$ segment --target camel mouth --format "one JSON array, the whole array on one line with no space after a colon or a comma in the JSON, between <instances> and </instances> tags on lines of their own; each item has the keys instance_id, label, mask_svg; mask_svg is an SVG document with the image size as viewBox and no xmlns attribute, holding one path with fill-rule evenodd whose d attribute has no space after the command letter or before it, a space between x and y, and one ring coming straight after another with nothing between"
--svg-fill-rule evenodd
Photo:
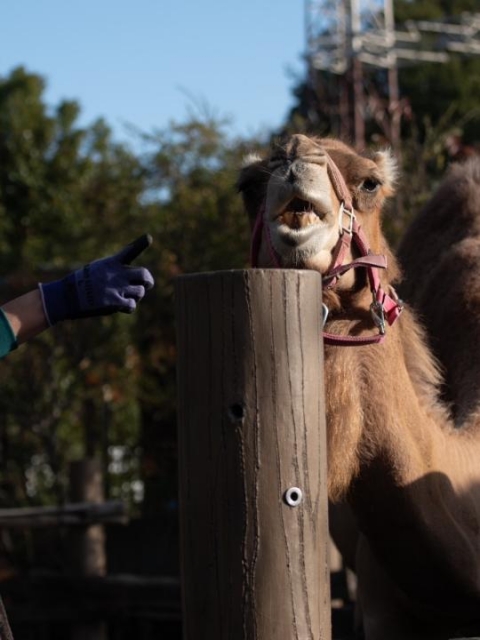
<instances>
[{"instance_id":1,"label":"camel mouth","mask_svg":"<svg viewBox=\"0 0 480 640\"><path fill-rule=\"evenodd\" d=\"M313 202L296 197L288 203L276 217L277 222L286 226L293 230L304 229L311 226L320 224L326 213L318 210Z\"/></svg>"}]
</instances>

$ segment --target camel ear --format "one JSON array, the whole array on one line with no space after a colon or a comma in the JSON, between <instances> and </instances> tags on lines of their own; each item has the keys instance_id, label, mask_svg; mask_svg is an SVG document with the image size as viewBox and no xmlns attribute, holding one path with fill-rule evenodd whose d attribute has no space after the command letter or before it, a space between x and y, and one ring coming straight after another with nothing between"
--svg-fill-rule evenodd
<instances>
[{"instance_id":1,"label":"camel ear","mask_svg":"<svg viewBox=\"0 0 480 640\"><path fill-rule=\"evenodd\" d=\"M379 151L374 154L373 159L379 168L383 177L383 182L386 193L384 195L392 195L394 192L396 183L399 177L399 169L397 160L393 155L390 149Z\"/></svg>"},{"instance_id":2,"label":"camel ear","mask_svg":"<svg viewBox=\"0 0 480 640\"><path fill-rule=\"evenodd\" d=\"M250 154L244 158L239 176L236 185L238 190L242 195L244 205L249 217L252 227L265 197L267 184L269 176L267 162L256 154Z\"/></svg>"},{"instance_id":3,"label":"camel ear","mask_svg":"<svg viewBox=\"0 0 480 640\"><path fill-rule=\"evenodd\" d=\"M245 169L252 166L252 165L256 165L262 162L263 160L261 156L257 153L250 153L243 157L241 168Z\"/></svg>"},{"instance_id":4,"label":"camel ear","mask_svg":"<svg viewBox=\"0 0 480 640\"><path fill-rule=\"evenodd\" d=\"M262 170L262 166L264 165L264 161L256 152L245 156L243 159L238 179L236 185L239 192L243 193L251 187L252 183L257 181L259 178L259 174Z\"/></svg>"}]
</instances>

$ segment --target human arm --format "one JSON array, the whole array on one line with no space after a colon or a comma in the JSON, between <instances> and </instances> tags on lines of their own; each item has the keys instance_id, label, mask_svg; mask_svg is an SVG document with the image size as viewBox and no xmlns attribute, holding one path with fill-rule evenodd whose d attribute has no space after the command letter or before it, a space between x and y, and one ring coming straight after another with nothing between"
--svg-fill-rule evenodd
<instances>
[{"instance_id":1,"label":"human arm","mask_svg":"<svg viewBox=\"0 0 480 640\"><path fill-rule=\"evenodd\" d=\"M131 262L141 254L152 242L151 236L145 234L128 245L116 254L90 263L59 280L49 283L39 285L45 315L50 326L62 320L90 317L100 315L109 315L116 312L131 313L135 310L137 304L144 296L146 291L153 287L154 281L150 272L142 267L130 266Z\"/></svg>"},{"instance_id":2,"label":"human arm","mask_svg":"<svg viewBox=\"0 0 480 640\"><path fill-rule=\"evenodd\" d=\"M38 289L29 292L4 304L1 308L0 321L0 358L20 344L32 338L45 329L63 320L111 314L117 312L130 313L134 311L137 304L154 283L151 273L143 267L133 267L129 264L152 243L150 235L143 235L116 254L93 262L52 283L40 284Z\"/></svg>"},{"instance_id":3,"label":"human arm","mask_svg":"<svg viewBox=\"0 0 480 640\"><path fill-rule=\"evenodd\" d=\"M36 336L49 326L43 307L40 291L37 289L29 292L4 304L1 308L9 324L18 345Z\"/></svg>"}]
</instances>

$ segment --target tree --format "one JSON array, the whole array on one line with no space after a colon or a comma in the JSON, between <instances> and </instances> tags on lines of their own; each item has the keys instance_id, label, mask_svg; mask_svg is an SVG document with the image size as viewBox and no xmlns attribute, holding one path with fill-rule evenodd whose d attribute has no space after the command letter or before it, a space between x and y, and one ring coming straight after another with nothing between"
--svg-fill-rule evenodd
<instances>
[{"instance_id":1,"label":"tree","mask_svg":"<svg viewBox=\"0 0 480 640\"><path fill-rule=\"evenodd\" d=\"M0 391L0 409L5 419L0 451L3 467L3 505L64 500L67 460L84 454L103 456L110 496L140 500L145 485L145 513L156 512L176 498L176 436L175 343L173 309L173 279L181 273L246 266L248 262L248 224L235 189L236 176L244 154L265 143L228 139L225 123L205 112L142 137L148 151L142 158L112 141L109 127L101 121L82 129L76 124L80 108L73 102L64 102L52 111L43 102L44 80L19 68L0 83L0 155L0 229L5 229L0 264L3 270L3 299L14 296L40 281L57 277L86 261L113 251L146 230L154 236L154 246L141 259L154 273L156 284L133 318L113 317L62 324L0 363L1 378L8 381Z\"/></svg>"},{"instance_id":2,"label":"tree","mask_svg":"<svg viewBox=\"0 0 480 640\"><path fill-rule=\"evenodd\" d=\"M2 299L7 299L34 287L38 281L59 277L85 262L112 252L144 231L143 210L140 202L146 183L146 173L136 156L121 145L113 143L108 126L100 120L88 128L77 127L78 103L65 101L52 110L43 101L44 82L40 77L19 68L0 81L0 272L2 276ZM135 345L132 339L133 318L113 317L62 324L0 363L3 384L0 390L0 408L3 426L0 451L3 472L0 496L4 506L60 501L65 498L67 464L70 459L82 455L102 455L108 468L111 447L138 450L139 412L136 389L138 371ZM124 463L125 473L110 474L109 483L113 495L131 496L131 485L124 478L138 477L138 470Z\"/></svg>"}]
</instances>

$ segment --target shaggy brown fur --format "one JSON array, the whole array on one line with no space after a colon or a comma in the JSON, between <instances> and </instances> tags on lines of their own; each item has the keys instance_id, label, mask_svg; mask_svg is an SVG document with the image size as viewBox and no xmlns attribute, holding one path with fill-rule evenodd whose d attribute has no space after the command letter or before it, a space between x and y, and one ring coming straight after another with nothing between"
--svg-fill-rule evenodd
<instances>
[{"instance_id":1,"label":"shaggy brown fur","mask_svg":"<svg viewBox=\"0 0 480 640\"><path fill-rule=\"evenodd\" d=\"M462 164L453 165L436 193L409 227L401 243L399 254L405 275L400 294L418 310L425 322L433 349L445 368L445 385L443 391L446 400L451 403L456 422L461 425L468 416L479 408L480 396L480 359L475 352L480 340L480 158L475 157Z\"/></svg>"},{"instance_id":2,"label":"shaggy brown fur","mask_svg":"<svg viewBox=\"0 0 480 640\"><path fill-rule=\"evenodd\" d=\"M463 430L455 430L437 393L441 380L435 361L426 346L424 333L413 313L406 309L396 324L388 330L385 344L350 348L325 346L325 372L330 498L335 501L348 500L361 532L357 547L356 564L364 628L367 640L440 640L452 637L458 628L480 618L480 422L480 416L473 415ZM281 266L326 269L324 252L330 255L338 235L338 200L329 182L324 151L328 151L341 171L353 198L356 213L374 252L390 254L389 268L382 276L384 288L399 275L380 228L380 211L386 196L392 192L393 164L386 153L365 159L340 142L294 135L264 160L251 160L238 181L251 219L261 210ZM327 328L328 332L361 335L376 332L368 309L372 298L362 272L342 277L336 292L325 292L325 300L331 311ZM260 266L272 266L271 261L264 234L260 256Z\"/></svg>"}]
</instances>

